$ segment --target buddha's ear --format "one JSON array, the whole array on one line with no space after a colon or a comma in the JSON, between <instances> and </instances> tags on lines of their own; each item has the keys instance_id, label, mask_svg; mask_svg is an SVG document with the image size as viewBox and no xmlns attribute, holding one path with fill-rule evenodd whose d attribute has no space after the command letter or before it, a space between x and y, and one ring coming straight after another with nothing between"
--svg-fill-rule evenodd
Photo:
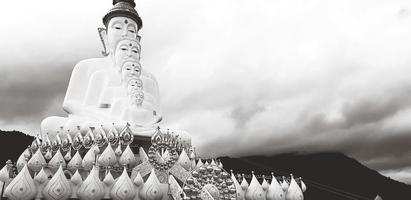
<instances>
[{"instance_id":1,"label":"buddha's ear","mask_svg":"<svg viewBox=\"0 0 411 200\"><path fill-rule=\"evenodd\" d=\"M104 28L98 28L98 32L103 46L103 49L102 53L104 57L105 56L109 55L108 51L107 50L108 45L107 38L107 30Z\"/></svg>"},{"instance_id":2,"label":"buddha's ear","mask_svg":"<svg viewBox=\"0 0 411 200\"><path fill-rule=\"evenodd\" d=\"M141 36L139 35L137 35L137 39L140 43L141 41Z\"/></svg>"}]
</instances>

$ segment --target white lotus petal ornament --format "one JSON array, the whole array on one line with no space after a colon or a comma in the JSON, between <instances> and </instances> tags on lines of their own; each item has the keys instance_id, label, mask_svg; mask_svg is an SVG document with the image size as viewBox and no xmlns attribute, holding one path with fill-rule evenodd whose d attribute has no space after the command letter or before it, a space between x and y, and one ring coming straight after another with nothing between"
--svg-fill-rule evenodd
<instances>
[{"instance_id":1,"label":"white lotus petal ornament","mask_svg":"<svg viewBox=\"0 0 411 200\"><path fill-rule=\"evenodd\" d=\"M99 157L98 159L98 163L100 166L107 167L112 166L117 163L117 158L114 151L111 146L112 145L107 145L107 146L103 152Z\"/></svg>"},{"instance_id":2,"label":"white lotus petal ornament","mask_svg":"<svg viewBox=\"0 0 411 200\"><path fill-rule=\"evenodd\" d=\"M45 165L46 161L41 152L40 148L38 148L36 152L36 154L35 152L29 161L28 160L28 165L29 169L30 169L35 172L39 172L42 168L44 163Z\"/></svg>"},{"instance_id":3,"label":"white lotus petal ornament","mask_svg":"<svg viewBox=\"0 0 411 200\"><path fill-rule=\"evenodd\" d=\"M123 172L114 185L111 191L111 197L116 200L129 200L133 199L136 194L135 192L133 183L130 178L125 167L124 168Z\"/></svg>"},{"instance_id":4,"label":"white lotus petal ornament","mask_svg":"<svg viewBox=\"0 0 411 200\"><path fill-rule=\"evenodd\" d=\"M69 198L71 194L71 187L69 182L66 178L61 165L60 166L57 171L53 176L51 180L47 183L46 187L43 190L43 195L46 200L65 200Z\"/></svg>"},{"instance_id":5,"label":"white lotus petal ornament","mask_svg":"<svg viewBox=\"0 0 411 200\"><path fill-rule=\"evenodd\" d=\"M265 193L262 187L258 181L254 174L252 175L252 179L248 188L245 195L245 199L248 200L265 200L266 198Z\"/></svg>"},{"instance_id":6,"label":"white lotus petal ornament","mask_svg":"<svg viewBox=\"0 0 411 200\"><path fill-rule=\"evenodd\" d=\"M285 194L280 184L277 180L273 173L272 175L272 179L269 189L268 187L267 196L267 200L285 200Z\"/></svg>"},{"instance_id":7,"label":"white lotus petal ornament","mask_svg":"<svg viewBox=\"0 0 411 200\"><path fill-rule=\"evenodd\" d=\"M7 187L4 194L8 198L12 200L29 200L33 199L36 195L36 187L34 182L31 176L27 165L24 165L20 172L19 173L11 182Z\"/></svg>"},{"instance_id":8,"label":"white lotus petal ornament","mask_svg":"<svg viewBox=\"0 0 411 200\"><path fill-rule=\"evenodd\" d=\"M292 175L291 174L291 179L289 187L287 191L286 198L286 200L304 200L303 193L298 185Z\"/></svg>"},{"instance_id":9,"label":"white lotus petal ornament","mask_svg":"<svg viewBox=\"0 0 411 200\"><path fill-rule=\"evenodd\" d=\"M98 175L99 171L98 167L94 166L92 170L86 179L81 185L78 191L78 196L83 200L98 200L103 198L105 193L104 190L104 185L100 180Z\"/></svg>"},{"instance_id":10,"label":"white lotus petal ornament","mask_svg":"<svg viewBox=\"0 0 411 200\"><path fill-rule=\"evenodd\" d=\"M191 164L192 164L189 157L188 156L185 150L183 149L177 161L177 164L181 165L182 167L188 171L191 169Z\"/></svg>"},{"instance_id":11,"label":"white lotus petal ornament","mask_svg":"<svg viewBox=\"0 0 411 200\"><path fill-rule=\"evenodd\" d=\"M120 166L121 165L128 165L133 166L137 164L137 161L129 145L128 144L126 148L119 159Z\"/></svg>"},{"instance_id":12,"label":"white lotus petal ornament","mask_svg":"<svg viewBox=\"0 0 411 200\"><path fill-rule=\"evenodd\" d=\"M77 151L70 161L67 166L67 169L71 171L72 172L76 171L77 169L81 167L82 163L82 159L80 153Z\"/></svg>"},{"instance_id":13,"label":"white lotus petal ornament","mask_svg":"<svg viewBox=\"0 0 411 200\"><path fill-rule=\"evenodd\" d=\"M162 191L160 187L160 183L155 174L155 172L153 168L150 175L140 192L140 197L146 200L158 200L162 199L163 195Z\"/></svg>"}]
</instances>

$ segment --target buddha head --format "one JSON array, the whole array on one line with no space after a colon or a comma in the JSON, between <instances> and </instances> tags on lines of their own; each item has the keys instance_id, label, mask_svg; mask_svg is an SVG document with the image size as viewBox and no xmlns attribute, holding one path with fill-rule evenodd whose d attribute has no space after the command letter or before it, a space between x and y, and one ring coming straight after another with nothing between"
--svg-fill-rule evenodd
<instances>
[{"instance_id":1,"label":"buddha head","mask_svg":"<svg viewBox=\"0 0 411 200\"><path fill-rule=\"evenodd\" d=\"M132 62L136 62L139 66L138 62L140 59L140 45L138 41L136 40L126 39L122 39L124 40L119 41L116 47L115 51L113 55L114 59L114 67L118 68L121 71L125 63L129 61Z\"/></svg>"},{"instance_id":2,"label":"buddha head","mask_svg":"<svg viewBox=\"0 0 411 200\"><path fill-rule=\"evenodd\" d=\"M140 106L143 102L144 98L144 94L142 90L142 83L141 79L134 78L134 79L129 80L127 86L127 93L130 99L132 104Z\"/></svg>"},{"instance_id":3,"label":"buddha head","mask_svg":"<svg viewBox=\"0 0 411 200\"><path fill-rule=\"evenodd\" d=\"M128 91L141 90L143 89L143 83L141 79L137 78L133 78L129 80L128 85Z\"/></svg>"},{"instance_id":4,"label":"buddha head","mask_svg":"<svg viewBox=\"0 0 411 200\"><path fill-rule=\"evenodd\" d=\"M126 61L122 67L121 74L121 81L125 83L127 83L132 79L139 78L141 74L141 67L139 63L131 61L128 61L127 63Z\"/></svg>"},{"instance_id":5,"label":"buddha head","mask_svg":"<svg viewBox=\"0 0 411 200\"><path fill-rule=\"evenodd\" d=\"M103 54L107 55L113 53L116 46L119 41L124 38L139 39L138 32L142 27L142 21L137 12L134 8L135 6L134 0L113 0L113 8L103 17L103 21L105 28L98 28L103 44L104 50Z\"/></svg>"}]
</instances>

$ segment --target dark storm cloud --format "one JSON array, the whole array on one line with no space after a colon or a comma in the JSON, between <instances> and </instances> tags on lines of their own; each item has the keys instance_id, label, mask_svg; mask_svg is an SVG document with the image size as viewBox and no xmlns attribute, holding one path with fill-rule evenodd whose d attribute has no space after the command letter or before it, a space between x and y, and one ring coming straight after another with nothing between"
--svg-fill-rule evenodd
<instances>
[{"instance_id":1,"label":"dark storm cloud","mask_svg":"<svg viewBox=\"0 0 411 200\"><path fill-rule=\"evenodd\" d=\"M256 113L264 111L264 108L260 106L256 105L241 105L236 107L235 107L231 113L231 117L235 120L237 128L243 128L247 123Z\"/></svg>"},{"instance_id":2,"label":"dark storm cloud","mask_svg":"<svg viewBox=\"0 0 411 200\"><path fill-rule=\"evenodd\" d=\"M69 67L54 68L50 66L40 66L43 68L36 68L31 66L27 63L24 63L24 66L19 66L14 70L1 69L0 71L2 75L2 84L0 86L0 106L0 120L6 122L14 121L21 119L34 119L39 122L39 118L44 117L48 114L44 112L51 109L54 109L49 106L54 105L53 101L57 99L61 101L64 96L70 73ZM65 65L68 66L69 62ZM61 112L55 114L61 114Z\"/></svg>"}]
</instances>

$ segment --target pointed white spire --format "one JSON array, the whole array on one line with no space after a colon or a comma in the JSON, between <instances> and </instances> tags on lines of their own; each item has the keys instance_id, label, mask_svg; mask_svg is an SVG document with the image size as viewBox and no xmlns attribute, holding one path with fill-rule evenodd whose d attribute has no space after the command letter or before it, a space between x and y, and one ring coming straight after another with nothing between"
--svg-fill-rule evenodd
<instances>
[{"instance_id":1,"label":"pointed white spire","mask_svg":"<svg viewBox=\"0 0 411 200\"><path fill-rule=\"evenodd\" d=\"M248 200L256 200L256 199L260 200L264 200L266 199L265 194L262 187L253 173L252 175L252 179L248 188L245 194L245 199Z\"/></svg>"},{"instance_id":2,"label":"pointed white spire","mask_svg":"<svg viewBox=\"0 0 411 200\"><path fill-rule=\"evenodd\" d=\"M135 192L133 183L128 175L125 166L123 172L114 185L111 191L111 196L113 199L124 200L133 199L136 194Z\"/></svg>"},{"instance_id":3,"label":"pointed white spire","mask_svg":"<svg viewBox=\"0 0 411 200\"><path fill-rule=\"evenodd\" d=\"M242 174L243 180L242 178L241 187L243 191L246 191L248 189L249 185L246 179L245 180L245 176L246 175Z\"/></svg>"},{"instance_id":4,"label":"pointed white spire","mask_svg":"<svg viewBox=\"0 0 411 200\"><path fill-rule=\"evenodd\" d=\"M120 166L121 165L128 165L133 166L137 164L137 161L129 145L128 144L126 148L119 159Z\"/></svg>"},{"instance_id":5,"label":"pointed white spire","mask_svg":"<svg viewBox=\"0 0 411 200\"><path fill-rule=\"evenodd\" d=\"M71 176L70 182L74 184L74 185L78 185L82 184L83 180L78 170L76 170L76 171L72 177Z\"/></svg>"},{"instance_id":6,"label":"pointed white spire","mask_svg":"<svg viewBox=\"0 0 411 200\"><path fill-rule=\"evenodd\" d=\"M261 184L264 191L267 191L270 185L269 184L265 178L265 176L263 176L263 180L262 184Z\"/></svg>"},{"instance_id":7,"label":"pointed white spire","mask_svg":"<svg viewBox=\"0 0 411 200\"><path fill-rule=\"evenodd\" d=\"M94 148L92 148L88 150L82 161L82 167L87 170L93 169L92 168L95 162L95 159L96 155L93 149Z\"/></svg>"},{"instance_id":8,"label":"pointed white spire","mask_svg":"<svg viewBox=\"0 0 411 200\"><path fill-rule=\"evenodd\" d=\"M110 166L114 166L115 163L116 165L117 159L117 158L114 151L111 146L112 145L107 145L107 146L103 152L99 157L98 160L98 164L101 166L106 167Z\"/></svg>"},{"instance_id":9,"label":"pointed white spire","mask_svg":"<svg viewBox=\"0 0 411 200\"><path fill-rule=\"evenodd\" d=\"M45 159L49 160L53 157L52 152L52 150L51 149L47 149L47 150L44 156Z\"/></svg>"},{"instance_id":10,"label":"pointed white spire","mask_svg":"<svg viewBox=\"0 0 411 200\"><path fill-rule=\"evenodd\" d=\"M42 168L38 174L34 177L34 181L36 185L37 194L36 195L36 199L44 199L43 190L48 183L49 181L48 177L44 170L44 168Z\"/></svg>"},{"instance_id":11,"label":"pointed white spire","mask_svg":"<svg viewBox=\"0 0 411 200\"><path fill-rule=\"evenodd\" d=\"M295 180L293 176L291 174L291 179L289 187L286 194L286 199L289 200L304 200L303 193L298 185Z\"/></svg>"},{"instance_id":12,"label":"pointed white spire","mask_svg":"<svg viewBox=\"0 0 411 200\"><path fill-rule=\"evenodd\" d=\"M237 179L233 173L233 171L231 171L231 178L233 181L233 183L236 189L236 194L237 200L245 200L245 192L242 188L240 184Z\"/></svg>"},{"instance_id":13,"label":"pointed white spire","mask_svg":"<svg viewBox=\"0 0 411 200\"><path fill-rule=\"evenodd\" d=\"M122 152L120 143L115 150L116 157L117 156L121 156Z\"/></svg>"},{"instance_id":14,"label":"pointed white spire","mask_svg":"<svg viewBox=\"0 0 411 200\"><path fill-rule=\"evenodd\" d=\"M204 165L204 164L200 158L197 163L196 167L200 167Z\"/></svg>"},{"instance_id":15,"label":"pointed white spire","mask_svg":"<svg viewBox=\"0 0 411 200\"><path fill-rule=\"evenodd\" d=\"M34 177L34 181L38 183L38 184L42 184L49 181L48 178L47 174L45 173L44 168L41 168L40 172Z\"/></svg>"},{"instance_id":16,"label":"pointed white spire","mask_svg":"<svg viewBox=\"0 0 411 200\"><path fill-rule=\"evenodd\" d=\"M301 188L302 192L305 192L307 189L307 187L303 181L301 177L300 180Z\"/></svg>"},{"instance_id":17,"label":"pointed white spire","mask_svg":"<svg viewBox=\"0 0 411 200\"><path fill-rule=\"evenodd\" d=\"M178 159L177 163L182 166L182 167L188 171L191 169L191 162L185 150L183 149Z\"/></svg>"},{"instance_id":18,"label":"pointed white spire","mask_svg":"<svg viewBox=\"0 0 411 200\"><path fill-rule=\"evenodd\" d=\"M281 186L284 192L287 192L289 186L284 176L283 175L283 180Z\"/></svg>"},{"instance_id":19,"label":"pointed white spire","mask_svg":"<svg viewBox=\"0 0 411 200\"><path fill-rule=\"evenodd\" d=\"M46 200L47 199L63 199L61 200L68 199L70 196L72 191L71 190L70 184L68 180L66 178L61 165L60 166L57 171L53 176L51 180L47 183L46 187L43 190L43 194Z\"/></svg>"},{"instance_id":20,"label":"pointed white spire","mask_svg":"<svg viewBox=\"0 0 411 200\"><path fill-rule=\"evenodd\" d=\"M105 188L105 192L104 199L112 199L110 194L115 182L115 180L112 175L109 169L108 171L103 180L103 181Z\"/></svg>"},{"instance_id":21,"label":"pointed white spire","mask_svg":"<svg viewBox=\"0 0 411 200\"><path fill-rule=\"evenodd\" d=\"M48 165L49 168L53 173L57 171L60 166L66 167L66 163L63 156L62 155L60 149L58 149L56 153L49 162Z\"/></svg>"},{"instance_id":22,"label":"pointed white spire","mask_svg":"<svg viewBox=\"0 0 411 200\"><path fill-rule=\"evenodd\" d=\"M149 177L143 187L140 191L140 197L142 197L142 199L158 200L162 199L163 195L164 195L160 187L160 183L155 173L154 169L153 168Z\"/></svg>"},{"instance_id":23,"label":"pointed white spire","mask_svg":"<svg viewBox=\"0 0 411 200\"><path fill-rule=\"evenodd\" d=\"M25 200L32 199L35 197L36 193L36 187L28 169L27 165L23 165L23 167L17 176L12 180L10 184L6 187L4 195L10 199L13 200Z\"/></svg>"},{"instance_id":24,"label":"pointed white spire","mask_svg":"<svg viewBox=\"0 0 411 200\"><path fill-rule=\"evenodd\" d=\"M69 162L67 166L68 170L70 170L72 172L76 171L77 169L81 167L82 163L82 159L81 156L78 151L77 151L70 161Z\"/></svg>"},{"instance_id":25,"label":"pointed white spire","mask_svg":"<svg viewBox=\"0 0 411 200\"><path fill-rule=\"evenodd\" d=\"M64 158L68 163L70 161L72 157L71 156L71 150L70 150L68 151L67 151L64 157Z\"/></svg>"},{"instance_id":26,"label":"pointed white spire","mask_svg":"<svg viewBox=\"0 0 411 200\"><path fill-rule=\"evenodd\" d=\"M174 200L181 199L181 195L183 194L183 190L182 189L175 178L174 177L173 175L169 175L169 180L168 178L169 186L169 194L171 194L171 196L172 196Z\"/></svg>"},{"instance_id":27,"label":"pointed white spire","mask_svg":"<svg viewBox=\"0 0 411 200\"><path fill-rule=\"evenodd\" d=\"M43 164L46 164L46 161L43 156L39 147L36 152L31 158L28 162L28 167L35 172L39 172L42 168Z\"/></svg>"},{"instance_id":28,"label":"pointed white spire","mask_svg":"<svg viewBox=\"0 0 411 200\"><path fill-rule=\"evenodd\" d=\"M98 167L94 166L92 170L89 174L85 181L83 182L78 190L78 195L80 199L89 200L102 199L104 196L104 185L100 180L98 175L99 171Z\"/></svg>"},{"instance_id":29,"label":"pointed white spire","mask_svg":"<svg viewBox=\"0 0 411 200\"><path fill-rule=\"evenodd\" d=\"M70 198L73 199L78 199L77 192L79 187L82 185L83 181L82 177L81 176L78 171L77 169L76 171L73 176L72 176L70 180L72 189L72 192Z\"/></svg>"},{"instance_id":30,"label":"pointed white spire","mask_svg":"<svg viewBox=\"0 0 411 200\"><path fill-rule=\"evenodd\" d=\"M10 179L9 172L7 168L7 163L0 171L0 181L4 183L6 182Z\"/></svg>"},{"instance_id":31,"label":"pointed white spire","mask_svg":"<svg viewBox=\"0 0 411 200\"><path fill-rule=\"evenodd\" d=\"M17 164L16 164L18 172L20 172L27 163L27 159L30 155L30 153L28 149L25 149L25 150L19 157L17 161Z\"/></svg>"},{"instance_id":32,"label":"pointed white spire","mask_svg":"<svg viewBox=\"0 0 411 200\"><path fill-rule=\"evenodd\" d=\"M149 159L145 151L142 147L139 147L139 156L141 160L141 162L145 162L149 160Z\"/></svg>"},{"instance_id":33,"label":"pointed white spire","mask_svg":"<svg viewBox=\"0 0 411 200\"><path fill-rule=\"evenodd\" d=\"M109 186L113 185L115 181L110 171L108 169L108 171L103 180L103 183L108 186Z\"/></svg>"},{"instance_id":34,"label":"pointed white spire","mask_svg":"<svg viewBox=\"0 0 411 200\"><path fill-rule=\"evenodd\" d=\"M269 189L268 187L267 196L267 200L285 200L285 194L281 186L277 180L273 173L272 174L272 179Z\"/></svg>"},{"instance_id":35,"label":"pointed white spire","mask_svg":"<svg viewBox=\"0 0 411 200\"><path fill-rule=\"evenodd\" d=\"M144 185L144 181L140 173L141 172L137 172L137 174L134 180L133 181L133 182L138 188L143 186Z\"/></svg>"}]
</instances>

